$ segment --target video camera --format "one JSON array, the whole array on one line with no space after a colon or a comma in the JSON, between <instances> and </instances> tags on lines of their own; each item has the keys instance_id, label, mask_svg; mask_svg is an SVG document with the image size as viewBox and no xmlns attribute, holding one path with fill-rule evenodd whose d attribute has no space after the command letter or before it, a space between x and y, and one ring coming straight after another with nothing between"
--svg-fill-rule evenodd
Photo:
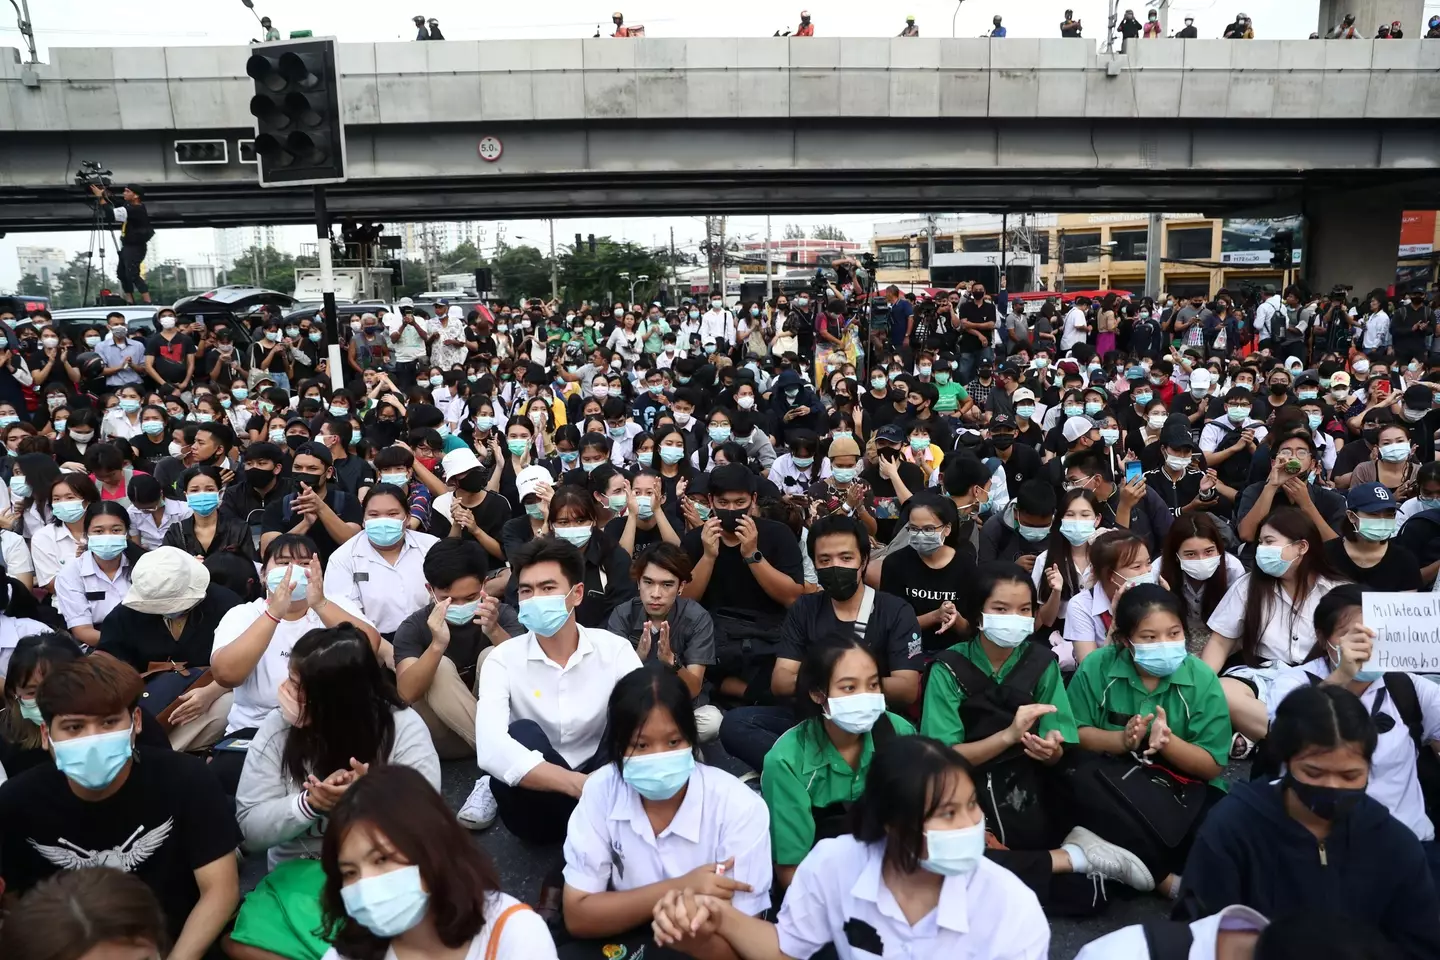
<instances>
[{"instance_id":1,"label":"video camera","mask_svg":"<svg viewBox=\"0 0 1440 960\"><path fill-rule=\"evenodd\" d=\"M107 189L112 185L113 171L104 168L96 161L81 161L79 170L74 174L74 181L77 186L87 190L92 186L96 186Z\"/></svg>"}]
</instances>

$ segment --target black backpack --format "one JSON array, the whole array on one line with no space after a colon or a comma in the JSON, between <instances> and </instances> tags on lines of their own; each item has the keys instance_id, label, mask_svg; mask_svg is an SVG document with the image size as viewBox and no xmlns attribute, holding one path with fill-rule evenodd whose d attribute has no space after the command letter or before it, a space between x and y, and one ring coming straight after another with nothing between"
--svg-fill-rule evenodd
<instances>
[{"instance_id":1,"label":"black backpack","mask_svg":"<svg viewBox=\"0 0 1440 960\"><path fill-rule=\"evenodd\" d=\"M1049 665L1057 660L1053 651L1039 643L1027 640L1023 645L1021 659L999 685L965 656L952 649L938 650L928 669L932 671L941 664L952 676L964 697L960 710L965 726L966 743L982 740L1008 727L1013 721L1015 712L1019 707L1033 702L1032 692Z\"/></svg>"}]
</instances>

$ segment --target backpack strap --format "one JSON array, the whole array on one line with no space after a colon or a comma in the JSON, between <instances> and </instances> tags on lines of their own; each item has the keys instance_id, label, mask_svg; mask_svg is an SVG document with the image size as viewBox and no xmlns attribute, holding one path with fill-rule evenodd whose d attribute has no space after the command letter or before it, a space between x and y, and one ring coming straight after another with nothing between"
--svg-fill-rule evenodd
<instances>
[{"instance_id":1,"label":"backpack strap","mask_svg":"<svg viewBox=\"0 0 1440 960\"><path fill-rule=\"evenodd\" d=\"M484 960L496 960L501 942L501 938L506 921L517 912L528 911L532 909L529 905L522 903L517 903L504 910L494 922L491 928Z\"/></svg>"},{"instance_id":2,"label":"backpack strap","mask_svg":"<svg viewBox=\"0 0 1440 960\"><path fill-rule=\"evenodd\" d=\"M1423 712L1419 704L1412 677L1408 674L1399 672L1386 672L1384 676L1385 684L1390 696L1418 751L1424 750L1424 724Z\"/></svg>"},{"instance_id":3,"label":"backpack strap","mask_svg":"<svg viewBox=\"0 0 1440 960\"><path fill-rule=\"evenodd\" d=\"M948 648L936 652L930 667L932 671L937 664L943 665L952 676L960 690L966 699L976 696L981 692L998 686L993 679L967 658L953 649Z\"/></svg>"},{"instance_id":4,"label":"backpack strap","mask_svg":"<svg viewBox=\"0 0 1440 960\"><path fill-rule=\"evenodd\" d=\"M1052 662L1059 662L1052 650L1038 643L1027 641L1022 645L1021 659L1006 677L1002 686L1023 693L1027 698L1031 697L1036 686Z\"/></svg>"},{"instance_id":5,"label":"backpack strap","mask_svg":"<svg viewBox=\"0 0 1440 960\"><path fill-rule=\"evenodd\" d=\"M1187 923L1162 919L1148 919L1141 924L1150 960L1187 960L1193 941L1193 935Z\"/></svg>"}]
</instances>

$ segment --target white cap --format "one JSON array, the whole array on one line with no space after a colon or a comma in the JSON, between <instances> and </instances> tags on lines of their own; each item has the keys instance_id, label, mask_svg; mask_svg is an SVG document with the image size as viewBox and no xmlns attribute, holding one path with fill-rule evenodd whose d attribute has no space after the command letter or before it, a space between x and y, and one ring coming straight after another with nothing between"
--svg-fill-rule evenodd
<instances>
[{"instance_id":1,"label":"white cap","mask_svg":"<svg viewBox=\"0 0 1440 960\"><path fill-rule=\"evenodd\" d=\"M1018 404L1020 401L1027 400L1034 402L1036 398L1034 392L1030 389L1025 387L1021 387L1014 392L1011 397L1013 403Z\"/></svg>"},{"instance_id":2,"label":"white cap","mask_svg":"<svg viewBox=\"0 0 1440 960\"><path fill-rule=\"evenodd\" d=\"M441 465L444 476L447 480L458 476L481 466L480 462L473 450L468 447L460 447L446 453L441 460Z\"/></svg>"},{"instance_id":3,"label":"white cap","mask_svg":"<svg viewBox=\"0 0 1440 960\"><path fill-rule=\"evenodd\" d=\"M1068 443L1073 443L1096 428L1094 422L1088 417L1081 415L1067 418L1063 425L1062 432L1065 439Z\"/></svg>"},{"instance_id":4,"label":"white cap","mask_svg":"<svg viewBox=\"0 0 1440 960\"><path fill-rule=\"evenodd\" d=\"M553 484L553 479L547 469L538 465L531 465L521 470L516 479L517 494L523 500L527 496L536 492L537 487L543 484Z\"/></svg>"},{"instance_id":5,"label":"white cap","mask_svg":"<svg viewBox=\"0 0 1440 960\"><path fill-rule=\"evenodd\" d=\"M161 546L142 555L136 562L131 574L131 585L122 604L141 613L167 615L174 615L189 610L202 600L211 581L210 571L200 561L182 549L174 546Z\"/></svg>"},{"instance_id":6,"label":"white cap","mask_svg":"<svg viewBox=\"0 0 1440 960\"><path fill-rule=\"evenodd\" d=\"M1200 368L1193 371L1190 376L1190 384L1193 391L1208 391L1212 384L1211 374L1209 370L1205 368Z\"/></svg>"}]
</instances>

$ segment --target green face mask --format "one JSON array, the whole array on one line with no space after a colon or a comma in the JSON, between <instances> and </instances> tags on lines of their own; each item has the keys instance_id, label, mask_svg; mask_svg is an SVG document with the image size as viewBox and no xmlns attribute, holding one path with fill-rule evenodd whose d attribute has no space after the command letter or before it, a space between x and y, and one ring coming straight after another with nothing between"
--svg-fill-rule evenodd
<instances>
[{"instance_id":1,"label":"green face mask","mask_svg":"<svg viewBox=\"0 0 1440 960\"><path fill-rule=\"evenodd\" d=\"M521 456L526 453L530 445L529 441L521 439L511 439L507 441L507 448L513 456Z\"/></svg>"}]
</instances>

